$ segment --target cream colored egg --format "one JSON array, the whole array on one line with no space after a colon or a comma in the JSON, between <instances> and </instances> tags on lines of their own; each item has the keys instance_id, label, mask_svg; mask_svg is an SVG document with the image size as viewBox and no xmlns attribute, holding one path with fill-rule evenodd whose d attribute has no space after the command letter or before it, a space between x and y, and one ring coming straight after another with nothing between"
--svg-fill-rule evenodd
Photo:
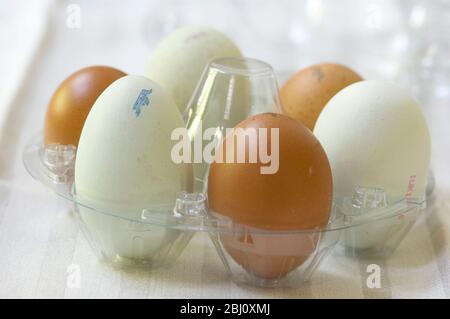
<instances>
[{"instance_id":1,"label":"cream colored egg","mask_svg":"<svg viewBox=\"0 0 450 319\"><path fill-rule=\"evenodd\" d=\"M332 98L321 113L315 126L314 133L321 143L329 159L332 170L335 199L339 203L345 198L354 198L355 190L359 187L370 189L381 189L385 192L388 206L406 198L411 200L420 201L424 200L430 159L430 137L428 128L420 107L416 101L396 85L381 81L362 81L346 87ZM407 217L400 224L397 219L392 218L378 223L368 223L363 227L349 228L344 237L347 245L363 249L380 246L409 222ZM408 217L415 220L415 214Z\"/></svg>"},{"instance_id":2,"label":"cream colored egg","mask_svg":"<svg viewBox=\"0 0 450 319\"><path fill-rule=\"evenodd\" d=\"M171 150L174 143L170 137L173 129L184 126L180 113L170 96L166 94L160 86L145 77L130 75L117 80L102 93L93 106L87 118L81 134L75 167L75 187L77 200L81 203L93 208L99 212L79 206L81 218L91 234L106 254L129 258L150 258L177 238L179 232L147 224L142 219L143 209L155 209L159 207L173 205L177 191L190 190L192 182L190 165L184 164L175 164L171 158Z\"/></svg>"},{"instance_id":3,"label":"cream colored egg","mask_svg":"<svg viewBox=\"0 0 450 319\"><path fill-rule=\"evenodd\" d=\"M351 85L341 91L331 99L319 116L314 132L326 151L332 167L335 193L337 197L351 197L356 186L383 188L392 200L399 199L406 197L419 198L424 197L430 158L430 137L427 125L419 104L401 89L391 83L379 81L363 81Z\"/></svg>"},{"instance_id":4,"label":"cream colored egg","mask_svg":"<svg viewBox=\"0 0 450 319\"><path fill-rule=\"evenodd\" d=\"M229 38L220 32L214 29L205 27L194 27L192 26L179 29L170 34L159 43L153 52L149 61L146 71L146 75L153 80L161 85L174 99L176 104L181 112L184 111L205 67L210 60L220 57L237 57L241 56L240 50Z\"/></svg>"}]
</instances>

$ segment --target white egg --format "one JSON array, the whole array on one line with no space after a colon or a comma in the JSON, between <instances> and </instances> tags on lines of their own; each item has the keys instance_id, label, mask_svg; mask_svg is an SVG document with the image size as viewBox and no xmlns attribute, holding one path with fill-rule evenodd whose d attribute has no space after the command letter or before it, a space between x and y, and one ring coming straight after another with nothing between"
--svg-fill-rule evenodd
<instances>
[{"instance_id":1,"label":"white egg","mask_svg":"<svg viewBox=\"0 0 450 319\"><path fill-rule=\"evenodd\" d=\"M345 198L352 198L356 187L384 189L389 205L405 198L409 198L420 201L424 199L430 159L430 135L425 119L417 102L400 88L388 82L378 81L362 81L346 87L332 98L321 113L315 126L314 133L324 148L329 159L332 170L335 198L337 202ZM364 227L358 227L346 233L347 244L359 248L368 248L382 244L393 232L392 223L399 224L392 218L392 222L386 221L376 224L368 224ZM395 229L399 230L409 221L405 220ZM386 231L379 231L381 226Z\"/></svg>"},{"instance_id":2,"label":"white egg","mask_svg":"<svg viewBox=\"0 0 450 319\"><path fill-rule=\"evenodd\" d=\"M237 47L231 40L219 31L205 27L185 27L177 30L170 34L159 43L155 49L149 61L146 73L147 76L161 85L174 99L176 104L181 112L184 111L205 67L210 60L220 57L238 57L242 55Z\"/></svg>"},{"instance_id":3,"label":"white egg","mask_svg":"<svg viewBox=\"0 0 450 319\"><path fill-rule=\"evenodd\" d=\"M146 208L151 209L174 205L177 191L190 190L192 185L192 167L186 164L175 164L171 158L171 150L174 144L170 137L173 129L184 126L180 113L170 96L166 94L160 86L145 77L130 75L117 80L104 91L94 104L84 124L77 153L75 168L75 188L77 201L98 211L91 210L79 205L80 216L91 235L105 254L129 258L150 258L177 238L179 232L142 223L142 210Z\"/></svg>"}]
</instances>

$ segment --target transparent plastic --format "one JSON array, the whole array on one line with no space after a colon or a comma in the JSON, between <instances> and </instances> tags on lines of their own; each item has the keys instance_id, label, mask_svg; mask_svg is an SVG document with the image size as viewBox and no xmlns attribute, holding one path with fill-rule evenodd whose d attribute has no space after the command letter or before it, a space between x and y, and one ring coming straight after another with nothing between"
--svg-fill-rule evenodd
<instances>
[{"instance_id":1,"label":"transparent plastic","mask_svg":"<svg viewBox=\"0 0 450 319\"><path fill-rule=\"evenodd\" d=\"M423 199L410 199L396 200L389 202L388 197L384 190L379 188L355 187L352 198L344 198L339 206L340 212L344 219L344 223L352 226L344 230L341 239L341 244L345 246L346 253L352 256L363 256L372 258L377 257L389 257L399 245L402 240L413 226L420 211L425 208L427 202Z\"/></svg>"},{"instance_id":2,"label":"transparent plastic","mask_svg":"<svg viewBox=\"0 0 450 319\"><path fill-rule=\"evenodd\" d=\"M435 187L435 178L434 173L431 169L428 174L428 178L427 182L426 193L427 197L431 197L432 193L433 194Z\"/></svg>"},{"instance_id":3,"label":"transparent plastic","mask_svg":"<svg viewBox=\"0 0 450 319\"><path fill-rule=\"evenodd\" d=\"M75 158L66 147L44 146L39 134L25 148L23 154L23 162L29 173L40 183L50 188L57 194L73 203L75 211L80 215L80 210L94 218L100 218L104 231L100 234L93 227L86 224L86 218L78 218L80 225L99 259L118 267L140 267L151 268L172 265L196 232L207 232L217 252L232 280L240 284L268 287L291 287L296 286L309 279L323 260L339 242L346 247L346 252L353 256L378 256L385 257L393 252L412 226L418 214L424 207L424 202L405 199L389 203L383 190L360 187L356 188L353 197L335 201L330 222L326 228L318 229L287 231L271 231L256 229L237 223L217 213L208 210L207 198L204 193L195 193L179 192L173 205L162 207L142 207L140 219L129 219L121 217L133 215L102 210L79 200L73 189L73 166ZM168 240L155 251L149 253L158 232L165 232ZM49 151L52 156L42 156Z\"/></svg>"},{"instance_id":4,"label":"transparent plastic","mask_svg":"<svg viewBox=\"0 0 450 319\"><path fill-rule=\"evenodd\" d=\"M225 137L227 128L232 128L242 121L253 115L269 112L276 113L281 113L277 81L272 67L266 63L255 59L230 57L212 60L206 67L185 111L183 116L186 123L193 146L204 151L209 141L214 141L214 147ZM209 164L203 159L193 157L194 178L198 185L206 185ZM208 129L211 135L204 139L205 134ZM203 189L195 189L196 192L206 191Z\"/></svg>"},{"instance_id":5,"label":"transparent plastic","mask_svg":"<svg viewBox=\"0 0 450 319\"><path fill-rule=\"evenodd\" d=\"M235 223L220 215L215 216L220 221L217 228L210 232L210 236L226 268L229 272L233 281L240 284L263 287L295 287L308 280L320 264L338 242L343 225L338 214L333 214L333 218L326 229L319 229L288 231L261 230Z\"/></svg>"},{"instance_id":6,"label":"transparent plastic","mask_svg":"<svg viewBox=\"0 0 450 319\"><path fill-rule=\"evenodd\" d=\"M261 61L245 58L219 58L211 61L205 69L197 87L184 113L184 117L193 148L194 193L181 189L172 203L162 206L130 208L127 204L112 211L85 201L77 196L74 184L74 166L76 158L76 146L51 144L45 147L40 133L25 147L23 154L24 165L33 178L72 203L81 227L98 257L114 266L139 267L149 268L172 265L196 232L207 233L230 277L239 284L268 287L295 286L309 279L325 257L340 243L351 256L387 257L395 250L414 223L418 214L425 206L425 200L408 198L391 200L383 189L360 186L355 188L352 196L348 198L335 198L328 226L321 229L271 230L249 227L209 209L206 193L208 171L212 158L205 158L204 149L215 150L228 131L250 116L267 112L281 113L277 81L271 66Z\"/></svg>"},{"instance_id":7,"label":"transparent plastic","mask_svg":"<svg viewBox=\"0 0 450 319\"><path fill-rule=\"evenodd\" d=\"M76 147L72 145L51 144L41 150L40 154L42 162L46 166L49 177L57 182L62 183L67 182L73 178L73 167L76 155Z\"/></svg>"},{"instance_id":8,"label":"transparent plastic","mask_svg":"<svg viewBox=\"0 0 450 319\"><path fill-rule=\"evenodd\" d=\"M179 255L195 233L184 227L182 231L176 227L168 228L159 226L171 223L175 225L176 221L168 221L172 216L173 207L148 207L142 210L142 217L137 220L125 218L120 214L99 209L79 200L74 189L74 167L76 155L76 148L72 146L59 145L55 144L44 147L40 136L36 136L26 148L23 154L23 161L28 172L37 180L54 191L60 196L72 202L79 225L98 258L116 267L149 267L154 268L171 264ZM147 223L146 218L151 215L154 221Z\"/></svg>"}]
</instances>

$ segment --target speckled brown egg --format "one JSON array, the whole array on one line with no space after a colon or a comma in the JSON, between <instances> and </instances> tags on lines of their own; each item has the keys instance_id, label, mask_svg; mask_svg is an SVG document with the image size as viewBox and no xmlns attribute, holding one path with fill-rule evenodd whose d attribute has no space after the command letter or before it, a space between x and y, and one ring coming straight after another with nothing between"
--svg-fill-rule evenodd
<instances>
[{"instance_id":1,"label":"speckled brown egg","mask_svg":"<svg viewBox=\"0 0 450 319\"><path fill-rule=\"evenodd\" d=\"M49 103L45 119L44 142L46 145L53 144L60 144L77 146L84 123L89 112L92 106L100 94L112 83L127 74L115 68L104 66L90 66L82 69L72 74L61 83L54 93Z\"/></svg>"},{"instance_id":2,"label":"speckled brown egg","mask_svg":"<svg viewBox=\"0 0 450 319\"><path fill-rule=\"evenodd\" d=\"M295 74L284 84L280 90L280 97L284 113L288 115L307 126L312 131L317 119L321 111L332 97L342 89L353 83L363 80L361 76L346 66L330 63L324 63L311 66L301 70Z\"/></svg>"},{"instance_id":3,"label":"speckled brown egg","mask_svg":"<svg viewBox=\"0 0 450 319\"><path fill-rule=\"evenodd\" d=\"M330 166L326 155L321 145L308 128L286 115L266 113L248 118L235 127L232 134L228 135L216 153L215 162L211 164L208 182L208 198L210 211L219 218L231 219L234 225L246 231L229 231L223 228L220 236L222 244L235 261L251 273L264 278L280 278L303 263L315 249L318 237L315 233L307 233L308 230L322 229L326 227L329 219L332 202L332 179ZM250 154L258 149L259 143L265 143L270 155L277 151L276 143L271 138L272 129L278 129L278 170L272 174L262 174L261 167L267 167L268 163L262 163L260 155L255 163L250 162ZM246 163L236 163L238 149L237 144L239 131L249 133L244 148ZM234 139L235 162L226 161L227 146ZM260 129L266 129L267 140L260 133ZM251 134L252 130L259 133ZM277 156L272 156L273 161Z\"/></svg>"}]
</instances>

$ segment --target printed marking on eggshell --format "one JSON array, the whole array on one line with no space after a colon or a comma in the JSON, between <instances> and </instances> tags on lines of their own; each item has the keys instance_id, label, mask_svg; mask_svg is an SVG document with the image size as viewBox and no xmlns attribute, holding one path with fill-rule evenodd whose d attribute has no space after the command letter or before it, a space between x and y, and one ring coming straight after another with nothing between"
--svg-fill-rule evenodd
<instances>
[{"instance_id":1,"label":"printed marking on eggshell","mask_svg":"<svg viewBox=\"0 0 450 319\"><path fill-rule=\"evenodd\" d=\"M411 197L414 191L416 184L416 175L411 175L409 178L408 184L407 191L405 195L407 198Z\"/></svg>"},{"instance_id":2,"label":"printed marking on eggshell","mask_svg":"<svg viewBox=\"0 0 450 319\"><path fill-rule=\"evenodd\" d=\"M149 96L152 92L152 89L142 89L139 94L132 108L135 115L137 118L141 113L141 111L142 107L147 106L150 104Z\"/></svg>"},{"instance_id":3,"label":"printed marking on eggshell","mask_svg":"<svg viewBox=\"0 0 450 319\"><path fill-rule=\"evenodd\" d=\"M188 43L198 38L204 37L207 36L207 33L203 32L198 32L194 34L193 34L188 37L187 37L185 42Z\"/></svg>"},{"instance_id":4,"label":"printed marking on eggshell","mask_svg":"<svg viewBox=\"0 0 450 319\"><path fill-rule=\"evenodd\" d=\"M324 72L319 68L317 67L313 69L314 75L317 79L320 83L324 77L325 77Z\"/></svg>"}]
</instances>

